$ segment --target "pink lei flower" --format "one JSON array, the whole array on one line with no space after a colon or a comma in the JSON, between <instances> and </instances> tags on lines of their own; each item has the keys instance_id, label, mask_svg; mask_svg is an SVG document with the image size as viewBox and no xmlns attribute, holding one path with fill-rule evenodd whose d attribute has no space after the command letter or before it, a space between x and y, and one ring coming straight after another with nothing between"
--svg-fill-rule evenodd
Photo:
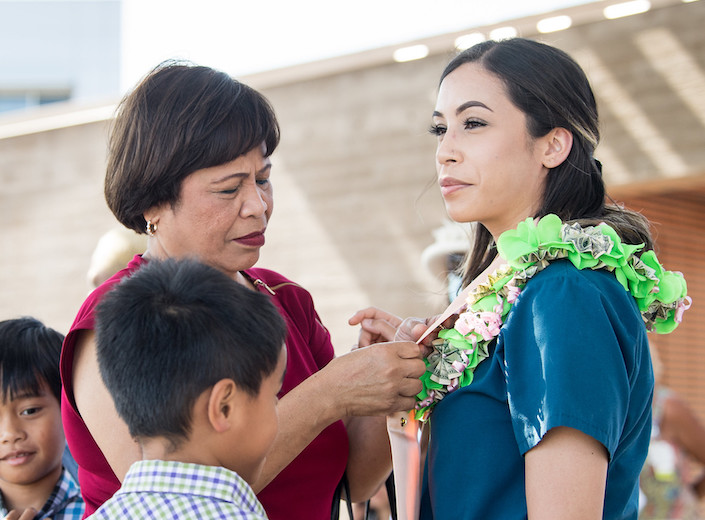
<instances>
[{"instance_id":1,"label":"pink lei flower","mask_svg":"<svg viewBox=\"0 0 705 520\"><path fill-rule=\"evenodd\" d=\"M464 336L466 336L472 332L479 334L483 340L487 341L491 340L498 335L502 324L501 316L495 312L476 312L468 311L460 315L456 321L454 328Z\"/></svg>"}]
</instances>

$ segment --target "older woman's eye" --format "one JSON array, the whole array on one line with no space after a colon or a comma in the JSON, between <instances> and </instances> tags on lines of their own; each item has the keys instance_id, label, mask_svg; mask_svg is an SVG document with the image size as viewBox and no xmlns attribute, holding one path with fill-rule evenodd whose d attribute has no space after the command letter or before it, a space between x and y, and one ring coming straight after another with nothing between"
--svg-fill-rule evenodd
<instances>
[{"instance_id":1,"label":"older woman's eye","mask_svg":"<svg viewBox=\"0 0 705 520\"><path fill-rule=\"evenodd\" d=\"M265 186L269 184L270 182L271 181L267 178L265 179L258 179L257 178L256 183L261 186Z\"/></svg>"},{"instance_id":2,"label":"older woman's eye","mask_svg":"<svg viewBox=\"0 0 705 520\"><path fill-rule=\"evenodd\" d=\"M436 136L440 136L446 133L446 127L442 125L433 124L428 129L429 133Z\"/></svg>"}]
</instances>

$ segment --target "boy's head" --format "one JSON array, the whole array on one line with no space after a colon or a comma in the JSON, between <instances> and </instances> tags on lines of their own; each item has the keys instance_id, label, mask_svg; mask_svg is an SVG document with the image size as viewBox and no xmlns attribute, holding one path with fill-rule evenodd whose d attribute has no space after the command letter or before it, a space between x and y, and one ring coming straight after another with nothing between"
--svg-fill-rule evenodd
<instances>
[{"instance_id":1,"label":"boy's head","mask_svg":"<svg viewBox=\"0 0 705 520\"><path fill-rule=\"evenodd\" d=\"M6 495L10 487L32 485L44 479L59 480L65 442L60 413L60 389L59 361L63 335L33 318L27 317L0 321L0 487Z\"/></svg>"},{"instance_id":2,"label":"boy's head","mask_svg":"<svg viewBox=\"0 0 705 520\"><path fill-rule=\"evenodd\" d=\"M106 294L96 311L96 346L101 375L114 400L117 411L129 428L131 435L144 445L149 440L162 439L172 455L194 439L199 460L185 461L221 465L236 471L249 481L255 478L277 431L276 395L280 388L285 364L284 344L286 329L285 322L267 296L245 288L219 271L193 260L151 261ZM260 445L248 451L244 446L254 440ZM207 439L214 431L217 441L211 444Z\"/></svg>"}]
</instances>

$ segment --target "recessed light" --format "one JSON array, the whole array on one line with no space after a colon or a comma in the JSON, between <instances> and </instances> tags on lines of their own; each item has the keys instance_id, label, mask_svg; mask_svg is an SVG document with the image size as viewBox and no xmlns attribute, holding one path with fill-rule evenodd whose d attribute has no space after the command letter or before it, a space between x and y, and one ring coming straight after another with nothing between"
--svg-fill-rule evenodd
<instances>
[{"instance_id":1,"label":"recessed light","mask_svg":"<svg viewBox=\"0 0 705 520\"><path fill-rule=\"evenodd\" d=\"M563 15L541 19L537 24L537 30L542 33L547 33L554 32L567 29L572 26L572 19L569 17L571 16Z\"/></svg>"},{"instance_id":2,"label":"recessed light","mask_svg":"<svg viewBox=\"0 0 705 520\"><path fill-rule=\"evenodd\" d=\"M651 6L650 2L647 0L633 0L631 1L615 4L605 7L603 11L605 18L610 19L614 19L639 14L648 11Z\"/></svg>"}]
</instances>

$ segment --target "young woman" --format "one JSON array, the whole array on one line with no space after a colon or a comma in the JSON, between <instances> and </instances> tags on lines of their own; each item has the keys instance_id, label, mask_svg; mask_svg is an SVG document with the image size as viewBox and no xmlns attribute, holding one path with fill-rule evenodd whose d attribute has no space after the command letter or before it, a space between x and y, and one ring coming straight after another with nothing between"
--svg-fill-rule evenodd
<instances>
[{"instance_id":1,"label":"young woman","mask_svg":"<svg viewBox=\"0 0 705 520\"><path fill-rule=\"evenodd\" d=\"M579 66L564 52L533 40L486 41L461 53L448 64L442 75L431 131L437 138L436 164L440 188L449 216L457 222L478 222L462 285L485 283L474 291L451 329L442 331L429 356L417 415L430 419L430 436L420 518L510 519L517 518L562 519L637 518L638 476L648 450L653 379L646 332L652 325L664 331L676 323L687 304L683 277L661 271L651 250L648 223L639 215L606 203L600 163L592 156L599 141L597 107L588 80ZM352 324L361 322L369 337L390 336L394 328L418 338L419 329L388 314L368 309L351 318Z\"/></svg>"}]
</instances>

